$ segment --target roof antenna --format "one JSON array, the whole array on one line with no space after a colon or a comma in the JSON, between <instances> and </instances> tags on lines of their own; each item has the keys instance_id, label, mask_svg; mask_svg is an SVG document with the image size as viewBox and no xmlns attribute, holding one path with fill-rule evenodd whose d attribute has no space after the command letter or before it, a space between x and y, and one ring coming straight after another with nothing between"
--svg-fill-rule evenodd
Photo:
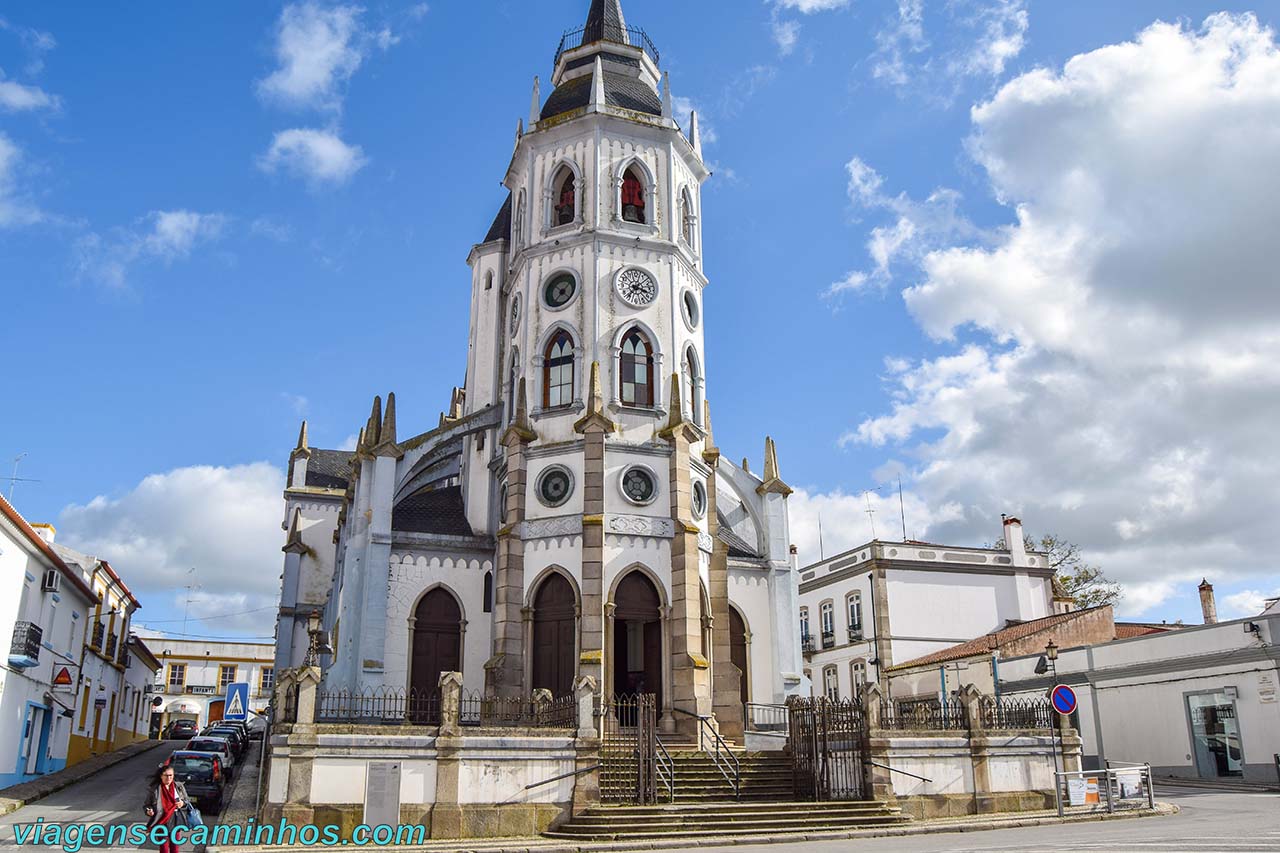
<instances>
[{"instance_id":1,"label":"roof antenna","mask_svg":"<svg viewBox=\"0 0 1280 853\"><path fill-rule=\"evenodd\" d=\"M22 482L37 483L42 481L37 479L23 478L17 476L20 462L27 455L27 452L23 452L14 458L13 463L13 472L12 477L8 478L10 483L8 497L8 501L12 506L14 489L16 482Z\"/></svg>"},{"instance_id":2,"label":"roof antenna","mask_svg":"<svg viewBox=\"0 0 1280 853\"><path fill-rule=\"evenodd\" d=\"M904 542L908 541L907 530L905 520L905 510L900 473L897 478L898 492L902 529L902 534Z\"/></svg>"},{"instance_id":3,"label":"roof antenna","mask_svg":"<svg viewBox=\"0 0 1280 853\"><path fill-rule=\"evenodd\" d=\"M823 537L821 513L819 511L818 516L818 526L820 549L820 561L825 559L825 552L823 542Z\"/></svg>"},{"instance_id":4,"label":"roof antenna","mask_svg":"<svg viewBox=\"0 0 1280 853\"><path fill-rule=\"evenodd\" d=\"M877 538L874 523L874 514L878 510L873 509L870 503L869 491L863 491L867 509L865 511L868 516L871 528L872 538L874 542Z\"/></svg>"}]
</instances>

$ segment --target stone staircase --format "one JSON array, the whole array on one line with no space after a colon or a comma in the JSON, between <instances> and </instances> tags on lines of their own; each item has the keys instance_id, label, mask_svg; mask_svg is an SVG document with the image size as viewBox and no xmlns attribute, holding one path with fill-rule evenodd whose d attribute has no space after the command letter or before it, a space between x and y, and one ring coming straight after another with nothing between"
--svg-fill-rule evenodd
<instances>
[{"instance_id":1,"label":"stone staircase","mask_svg":"<svg viewBox=\"0 0 1280 853\"><path fill-rule=\"evenodd\" d=\"M740 796L735 799L733 786L709 753L700 751L694 743L662 738L674 770L674 800L668 801L668 789L660 781L657 787L658 804L646 806L611 804L595 805L544 836L582 841L655 840L695 835L701 838L843 831L900 824L909 820L900 810L881 802L795 802L791 759L783 753L749 753L736 746L731 748L740 768ZM626 790L626 777L634 772L634 765L621 767L614 765L615 780L601 773L601 793Z\"/></svg>"},{"instance_id":2,"label":"stone staircase","mask_svg":"<svg viewBox=\"0 0 1280 853\"><path fill-rule=\"evenodd\" d=\"M900 810L878 802L754 802L748 803L720 802L692 803L679 800L673 804L648 806L603 805L592 807L544 835L550 838L600 842L667 839L684 836L696 836L700 839L750 836L836 832L901 824L909 820Z\"/></svg>"}]
</instances>

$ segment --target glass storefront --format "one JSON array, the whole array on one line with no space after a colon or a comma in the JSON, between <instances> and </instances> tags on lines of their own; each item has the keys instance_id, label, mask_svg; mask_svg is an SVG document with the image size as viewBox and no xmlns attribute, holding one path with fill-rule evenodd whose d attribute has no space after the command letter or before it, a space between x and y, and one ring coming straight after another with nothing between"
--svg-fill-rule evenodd
<instances>
[{"instance_id":1,"label":"glass storefront","mask_svg":"<svg viewBox=\"0 0 1280 853\"><path fill-rule=\"evenodd\" d=\"M1186 697L1192 736L1192 744L1198 774L1202 778L1241 777L1244 762L1235 703L1227 693L1219 692L1195 694Z\"/></svg>"}]
</instances>

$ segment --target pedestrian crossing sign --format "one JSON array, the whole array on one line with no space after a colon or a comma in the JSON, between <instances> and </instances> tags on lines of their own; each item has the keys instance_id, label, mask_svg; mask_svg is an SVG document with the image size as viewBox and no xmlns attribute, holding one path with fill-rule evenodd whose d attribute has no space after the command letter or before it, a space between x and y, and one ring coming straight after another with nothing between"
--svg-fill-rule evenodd
<instances>
[{"instance_id":1,"label":"pedestrian crossing sign","mask_svg":"<svg viewBox=\"0 0 1280 853\"><path fill-rule=\"evenodd\" d=\"M249 686L247 682L235 682L227 685L223 717L229 720L246 720L248 716L248 698Z\"/></svg>"}]
</instances>

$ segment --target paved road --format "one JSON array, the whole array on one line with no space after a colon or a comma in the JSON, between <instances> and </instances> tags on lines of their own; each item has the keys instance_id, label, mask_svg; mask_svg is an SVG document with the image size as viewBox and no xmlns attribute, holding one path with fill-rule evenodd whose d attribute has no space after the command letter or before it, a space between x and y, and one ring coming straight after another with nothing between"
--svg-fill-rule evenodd
<instances>
[{"instance_id":1,"label":"paved road","mask_svg":"<svg viewBox=\"0 0 1280 853\"><path fill-rule=\"evenodd\" d=\"M1229 793L1196 789L1168 789L1161 791L1157 786L1158 800L1177 804L1183 811L1175 816L935 835L774 845L760 850L812 853L843 853L849 851L909 853L974 853L992 851L1003 853L1061 853L1065 851L1102 851L1114 853L1280 853L1280 794ZM720 848L698 847L696 853L748 853L753 847Z\"/></svg>"},{"instance_id":2,"label":"paved road","mask_svg":"<svg viewBox=\"0 0 1280 853\"><path fill-rule=\"evenodd\" d=\"M42 817L45 823L100 823L110 826L125 826L145 822L142 806L150 776L158 764L184 742L176 739L156 749L126 760L19 810L0 818L0 850L19 850L15 840L13 824L32 824ZM235 785L241 780L237 774Z\"/></svg>"}]
</instances>

